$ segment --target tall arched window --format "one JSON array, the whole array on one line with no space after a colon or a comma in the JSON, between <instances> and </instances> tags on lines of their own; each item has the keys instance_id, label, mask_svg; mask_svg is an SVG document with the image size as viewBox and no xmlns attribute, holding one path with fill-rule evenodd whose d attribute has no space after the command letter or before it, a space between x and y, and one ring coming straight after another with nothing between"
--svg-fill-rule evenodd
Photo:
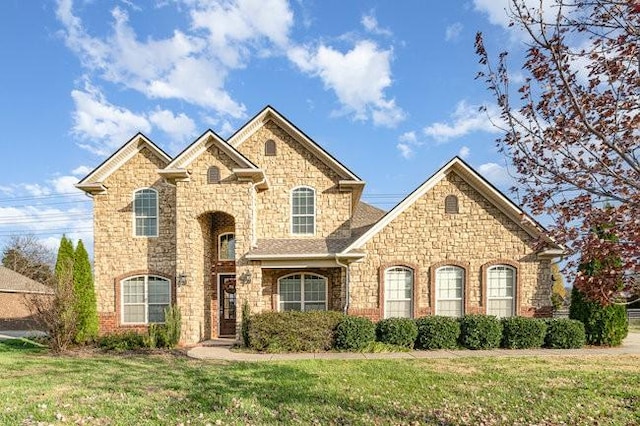
<instances>
[{"instance_id":1,"label":"tall arched window","mask_svg":"<svg viewBox=\"0 0 640 426\"><path fill-rule=\"evenodd\" d=\"M274 140L270 139L265 142L265 156L275 156L276 154L276 144Z\"/></svg>"},{"instance_id":2,"label":"tall arched window","mask_svg":"<svg viewBox=\"0 0 640 426\"><path fill-rule=\"evenodd\" d=\"M445 213L453 214L457 214L459 213L459 209L458 198L454 195L449 195L445 197Z\"/></svg>"},{"instance_id":3,"label":"tall arched window","mask_svg":"<svg viewBox=\"0 0 640 426\"><path fill-rule=\"evenodd\" d=\"M218 167L216 166L212 166L208 168L207 175L207 183L210 184L216 184L220 182L220 171Z\"/></svg>"},{"instance_id":4,"label":"tall arched window","mask_svg":"<svg viewBox=\"0 0 640 426\"><path fill-rule=\"evenodd\" d=\"M315 190L310 187L301 187L293 189L291 197L291 204L292 208L291 221L292 226L291 229L292 234L296 234L313 235L315 232Z\"/></svg>"},{"instance_id":5,"label":"tall arched window","mask_svg":"<svg viewBox=\"0 0 640 426\"><path fill-rule=\"evenodd\" d=\"M278 280L279 307L280 312L289 310L302 311L327 310L327 278L316 274L303 273L290 275L283 277Z\"/></svg>"},{"instance_id":6,"label":"tall arched window","mask_svg":"<svg viewBox=\"0 0 640 426\"><path fill-rule=\"evenodd\" d=\"M155 237L158 235L158 194L156 190L147 188L134 191L134 236Z\"/></svg>"},{"instance_id":7,"label":"tall arched window","mask_svg":"<svg viewBox=\"0 0 640 426\"><path fill-rule=\"evenodd\" d=\"M405 267L396 266L385 270L384 286L385 294L385 301L384 318L396 317L411 318L413 315L413 298L414 274L412 269Z\"/></svg>"},{"instance_id":8,"label":"tall arched window","mask_svg":"<svg viewBox=\"0 0 640 426\"><path fill-rule=\"evenodd\" d=\"M435 274L436 288L436 315L459 317L463 316L464 312L464 276L465 272L462 267L446 265L437 269Z\"/></svg>"},{"instance_id":9,"label":"tall arched window","mask_svg":"<svg viewBox=\"0 0 640 426\"><path fill-rule=\"evenodd\" d=\"M516 271L513 267L506 265L496 265L487 269L487 314L499 317L509 317L515 315L515 293Z\"/></svg>"},{"instance_id":10,"label":"tall arched window","mask_svg":"<svg viewBox=\"0 0 640 426\"><path fill-rule=\"evenodd\" d=\"M219 260L235 260L235 235L232 233L224 233L219 236L218 254Z\"/></svg>"},{"instance_id":11,"label":"tall arched window","mask_svg":"<svg viewBox=\"0 0 640 426\"><path fill-rule=\"evenodd\" d=\"M165 322L165 310L170 304L171 299L170 280L161 277L149 275L132 277L121 281L121 320L122 324L137 324L160 323Z\"/></svg>"}]
</instances>

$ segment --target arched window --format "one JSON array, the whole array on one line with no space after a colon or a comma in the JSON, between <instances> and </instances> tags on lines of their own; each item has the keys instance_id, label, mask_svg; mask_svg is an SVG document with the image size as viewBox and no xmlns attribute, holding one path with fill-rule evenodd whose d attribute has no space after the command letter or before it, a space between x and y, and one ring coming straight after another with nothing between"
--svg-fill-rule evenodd
<instances>
[{"instance_id":1,"label":"arched window","mask_svg":"<svg viewBox=\"0 0 640 426\"><path fill-rule=\"evenodd\" d=\"M286 311L291 310L298 311L308 311L327 310L327 279L322 276L314 274L303 273L290 275L278 279L279 311Z\"/></svg>"},{"instance_id":2,"label":"arched window","mask_svg":"<svg viewBox=\"0 0 640 426\"><path fill-rule=\"evenodd\" d=\"M435 275L436 287L436 315L459 317L463 316L464 312L464 276L465 272L463 268L449 265L438 268Z\"/></svg>"},{"instance_id":3,"label":"arched window","mask_svg":"<svg viewBox=\"0 0 640 426\"><path fill-rule=\"evenodd\" d=\"M413 298L414 274L412 269L404 267L396 266L385 270L384 286L385 294L385 303L384 318L396 317L411 318L413 315Z\"/></svg>"},{"instance_id":4,"label":"arched window","mask_svg":"<svg viewBox=\"0 0 640 426\"><path fill-rule=\"evenodd\" d=\"M224 233L219 236L218 256L219 260L235 260L235 235L232 233Z\"/></svg>"},{"instance_id":5,"label":"arched window","mask_svg":"<svg viewBox=\"0 0 640 426\"><path fill-rule=\"evenodd\" d=\"M216 184L220 182L220 171L218 167L216 166L210 166L207 172L207 183L210 184Z\"/></svg>"},{"instance_id":6,"label":"arched window","mask_svg":"<svg viewBox=\"0 0 640 426\"><path fill-rule=\"evenodd\" d=\"M458 214L459 212L458 198L454 195L449 195L445 197L445 213L454 214Z\"/></svg>"},{"instance_id":7,"label":"arched window","mask_svg":"<svg viewBox=\"0 0 640 426\"><path fill-rule=\"evenodd\" d=\"M496 265L487 269L487 314L499 317L509 317L515 314L514 304L515 294L516 271L513 267L506 265Z\"/></svg>"},{"instance_id":8,"label":"arched window","mask_svg":"<svg viewBox=\"0 0 640 426\"><path fill-rule=\"evenodd\" d=\"M310 187L299 187L292 190L291 201L292 210L291 221L292 225L291 230L292 234L296 234L313 235L315 232L315 190Z\"/></svg>"},{"instance_id":9,"label":"arched window","mask_svg":"<svg viewBox=\"0 0 640 426\"><path fill-rule=\"evenodd\" d=\"M155 237L158 235L158 194L156 190L147 188L134 191L134 236Z\"/></svg>"},{"instance_id":10,"label":"arched window","mask_svg":"<svg viewBox=\"0 0 640 426\"><path fill-rule=\"evenodd\" d=\"M265 156L275 156L276 154L276 144L274 140L270 139L265 142Z\"/></svg>"},{"instance_id":11,"label":"arched window","mask_svg":"<svg viewBox=\"0 0 640 426\"><path fill-rule=\"evenodd\" d=\"M171 300L170 281L161 277L149 275L127 278L121 282L121 320L122 324L136 324L163 323L165 320L165 310L170 304Z\"/></svg>"}]
</instances>

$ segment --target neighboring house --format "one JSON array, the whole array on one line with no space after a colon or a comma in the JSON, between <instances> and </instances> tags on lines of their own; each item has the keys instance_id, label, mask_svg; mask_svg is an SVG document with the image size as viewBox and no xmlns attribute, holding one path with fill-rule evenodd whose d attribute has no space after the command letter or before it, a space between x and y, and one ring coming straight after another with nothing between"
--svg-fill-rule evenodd
<instances>
[{"instance_id":1,"label":"neighboring house","mask_svg":"<svg viewBox=\"0 0 640 426\"><path fill-rule=\"evenodd\" d=\"M376 319L395 316L414 317L433 314L459 316L468 313L486 313L501 316L551 314L551 281L550 260L563 250L544 235L542 228L458 157L450 161L388 213L359 200L366 183L270 106L265 108L226 141L209 129L173 159L142 134L138 134L76 185L94 198L95 277L101 332L144 327L164 319L163 309L173 302L181 308L183 344L221 336L236 336L242 304L247 302L251 312L294 310L339 310Z\"/></svg>"},{"instance_id":2,"label":"neighboring house","mask_svg":"<svg viewBox=\"0 0 640 426\"><path fill-rule=\"evenodd\" d=\"M53 293L52 289L19 273L0 265L0 330L5 330L30 329L36 326L37 324L32 315L29 305L29 300L35 297L50 297Z\"/></svg>"}]
</instances>

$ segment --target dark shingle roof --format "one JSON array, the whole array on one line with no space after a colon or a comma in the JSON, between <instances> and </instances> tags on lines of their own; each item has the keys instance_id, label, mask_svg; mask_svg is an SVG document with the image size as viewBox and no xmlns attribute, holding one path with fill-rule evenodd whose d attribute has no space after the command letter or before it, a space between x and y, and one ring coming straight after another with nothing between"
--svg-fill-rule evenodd
<instances>
[{"instance_id":1,"label":"dark shingle roof","mask_svg":"<svg viewBox=\"0 0 640 426\"><path fill-rule=\"evenodd\" d=\"M52 294L53 293L52 289L36 281L3 266L0 266L0 292L40 293Z\"/></svg>"}]
</instances>

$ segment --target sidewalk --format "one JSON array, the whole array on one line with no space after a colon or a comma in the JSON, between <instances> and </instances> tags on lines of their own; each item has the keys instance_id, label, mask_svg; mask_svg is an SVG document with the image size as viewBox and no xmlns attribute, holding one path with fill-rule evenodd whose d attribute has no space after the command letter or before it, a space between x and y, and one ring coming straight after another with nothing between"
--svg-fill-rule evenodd
<instances>
[{"instance_id":1,"label":"sidewalk","mask_svg":"<svg viewBox=\"0 0 640 426\"><path fill-rule=\"evenodd\" d=\"M634 332L628 335L622 346L615 348L590 348L563 350L555 349L542 349L510 350L502 349L474 351L470 350L450 350L379 353L324 352L314 353L263 354L259 353L235 352L230 350L234 340L217 340L204 342L201 346L195 347L188 351L187 355L193 358L208 360L243 361L251 362L314 359L411 359L442 358L485 357L559 356L577 357L599 355L640 355L640 333Z\"/></svg>"}]
</instances>

